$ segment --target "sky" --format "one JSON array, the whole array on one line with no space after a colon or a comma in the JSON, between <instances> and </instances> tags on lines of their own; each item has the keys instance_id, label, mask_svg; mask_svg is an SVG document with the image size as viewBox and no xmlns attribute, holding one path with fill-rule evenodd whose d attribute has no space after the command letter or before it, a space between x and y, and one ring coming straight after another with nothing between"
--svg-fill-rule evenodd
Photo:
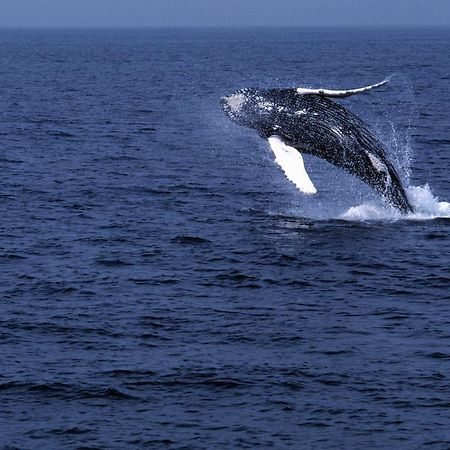
<instances>
[{"instance_id":1,"label":"sky","mask_svg":"<svg viewBox=\"0 0 450 450\"><path fill-rule=\"evenodd\" d=\"M409 26L450 25L450 0L0 0L0 27L143 27L161 26L165 27L232 26Z\"/></svg>"}]
</instances>

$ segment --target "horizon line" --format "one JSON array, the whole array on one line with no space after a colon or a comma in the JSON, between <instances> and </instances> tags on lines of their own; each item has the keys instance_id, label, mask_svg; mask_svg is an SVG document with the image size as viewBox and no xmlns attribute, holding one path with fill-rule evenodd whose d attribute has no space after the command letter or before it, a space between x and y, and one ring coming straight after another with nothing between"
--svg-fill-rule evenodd
<instances>
[{"instance_id":1,"label":"horizon line","mask_svg":"<svg viewBox=\"0 0 450 450\"><path fill-rule=\"evenodd\" d=\"M236 25L145 25L91 24L82 24L78 25L0 25L0 30L75 30L88 29L92 30L96 29L141 30L184 30L205 30L256 29L359 29L399 29L450 28L450 24L348 24L292 25L260 25L260 24Z\"/></svg>"}]
</instances>

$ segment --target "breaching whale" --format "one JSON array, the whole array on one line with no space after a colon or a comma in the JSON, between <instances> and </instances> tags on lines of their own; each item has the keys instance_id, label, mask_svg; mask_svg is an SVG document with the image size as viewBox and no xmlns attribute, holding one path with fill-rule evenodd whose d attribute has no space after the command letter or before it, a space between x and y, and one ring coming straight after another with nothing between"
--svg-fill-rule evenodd
<instances>
[{"instance_id":1,"label":"breaching whale","mask_svg":"<svg viewBox=\"0 0 450 450\"><path fill-rule=\"evenodd\" d=\"M309 194L315 193L316 189L305 170L301 152L319 157L359 178L373 188L390 203L404 213L413 211L394 165L390 162L382 145L362 120L342 106L329 99L342 98L357 94L363 93L386 84L388 79L379 83L365 87L347 90L313 89L306 88L290 89L262 89L248 88L242 89L229 96L221 98L220 105L229 118L236 123L256 130L261 136L267 138L276 158L276 162L281 166L287 177L303 192Z\"/></svg>"}]
</instances>

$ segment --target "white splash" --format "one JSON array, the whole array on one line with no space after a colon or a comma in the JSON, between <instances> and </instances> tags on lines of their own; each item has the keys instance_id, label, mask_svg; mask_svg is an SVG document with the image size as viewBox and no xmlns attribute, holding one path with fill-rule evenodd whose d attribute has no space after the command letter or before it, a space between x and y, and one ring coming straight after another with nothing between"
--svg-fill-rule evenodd
<instances>
[{"instance_id":1,"label":"white splash","mask_svg":"<svg viewBox=\"0 0 450 450\"><path fill-rule=\"evenodd\" d=\"M397 210L392 207L386 206L384 207L374 203L366 203L350 208L338 217L339 219L351 221L382 221L411 220L415 221L420 220L427 220L439 218L450 218L450 202L441 201L433 195L427 183L425 186L411 186L406 189L407 196L415 212L407 214L402 214Z\"/></svg>"},{"instance_id":2,"label":"white splash","mask_svg":"<svg viewBox=\"0 0 450 450\"><path fill-rule=\"evenodd\" d=\"M277 136L271 136L268 140L271 148L275 155L275 161L281 168L289 180L294 183L301 192L308 194L315 194L317 191L314 185L308 175L304 166L303 159L299 151L292 147L288 146Z\"/></svg>"},{"instance_id":3,"label":"white splash","mask_svg":"<svg viewBox=\"0 0 450 450\"><path fill-rule=\"evenodd\" d=\"M433 195L427 183L424 187L412 187L407 188L407 196L416 212L412 214L418 218L422 217L423 219L441 217L446 218L450 218L450 203L445 201L439 201L439 199Z\"/></svg>"}]
</instances>

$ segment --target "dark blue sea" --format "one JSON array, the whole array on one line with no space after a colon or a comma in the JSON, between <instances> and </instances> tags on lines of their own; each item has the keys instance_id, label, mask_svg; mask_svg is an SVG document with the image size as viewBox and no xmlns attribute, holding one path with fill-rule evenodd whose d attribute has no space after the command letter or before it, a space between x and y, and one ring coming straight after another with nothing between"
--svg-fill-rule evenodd
<instances>
[{"instance_id":1,"label":"dark blue sea","mask_svg":"<svg viewBox=\"0 0 450 450\"><path fill-rule=\"evenodd\" d=\"M0 30L0 448L4 450L53 449L347 449L450 449L450 109L450 29L377 29L69 30ZM382 142L398 169L417 212L401 216L364 184L322 160L305 155L305 165L319 193L306 197L289 182L276 164L268 144L255 133L230 122L219 107L219 98L243 87L308 87L353 88L379 82L390 75L390 83L377 91L337 101L362 118Z\"/></svg>"}]
</instances>

